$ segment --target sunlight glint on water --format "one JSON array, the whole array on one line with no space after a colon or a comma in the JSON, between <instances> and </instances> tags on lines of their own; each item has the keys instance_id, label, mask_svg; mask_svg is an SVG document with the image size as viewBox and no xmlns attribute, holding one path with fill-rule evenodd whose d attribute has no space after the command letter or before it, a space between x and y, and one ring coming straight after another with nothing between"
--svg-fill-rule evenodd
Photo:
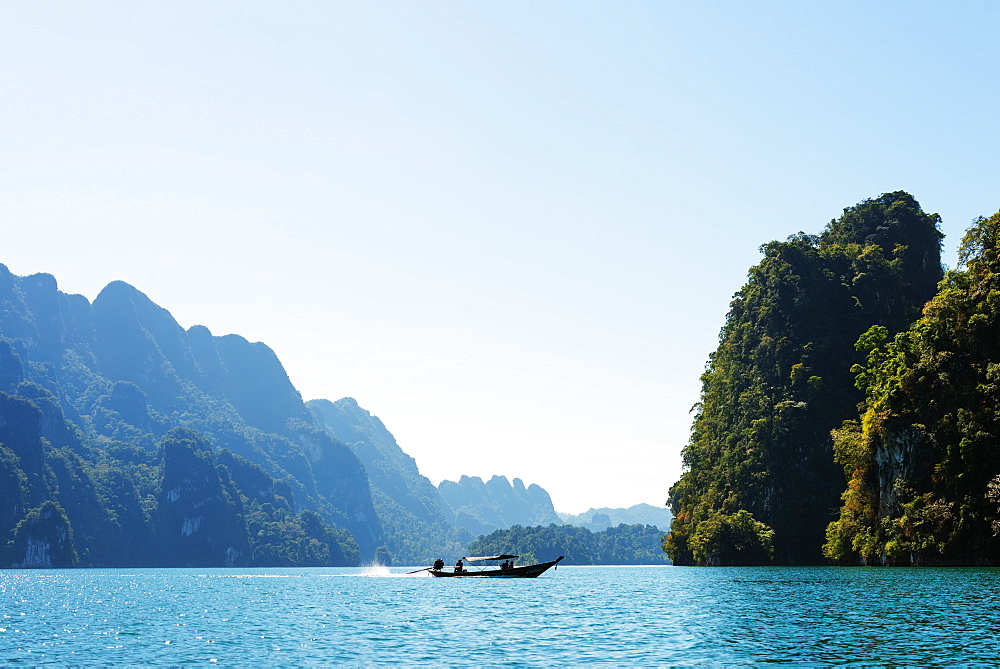
<instances>
[{"instance_id":1,"label":"sunlight glint on water","mask_svg":"<svg viewBox=\"0 0 1000 669\"><path fill-rule=\"evenodd\" d=\"M807 664L960 664L996 662L1000 652L994 621L1000 618L1000 569L930 569L565 567L536 579L435 579L423 572L403 578L410 569L373 566L362 569L317 569L0 571L0 664L176 664L180 663L291 664L578 665L582 663L633 665L757 663L779 661Z\"/></svg>"}]
</instances>

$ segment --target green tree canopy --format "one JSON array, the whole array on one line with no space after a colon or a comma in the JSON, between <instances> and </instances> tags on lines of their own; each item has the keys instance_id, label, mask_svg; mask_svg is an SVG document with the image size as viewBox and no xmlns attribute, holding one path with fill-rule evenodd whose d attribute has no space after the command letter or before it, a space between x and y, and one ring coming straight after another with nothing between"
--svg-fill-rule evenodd
<instances>
[{"instance_id":1,"label":"green tree canopy","mask_svg":"<svg viewBox=\"0 0 1000 669\"><path fill-rule=\"evenodd\" d=\"M883 332L869 331L857 342L868 358L855 368L858 386L866 392L860 421L849 421L834 432L835 456L849 479L838 518L828 526L825 554L837 561L850 564L995 564L1000 563L1000 544L995 529L999 515L993 485L1000 473L1000 448L996 442L1000 429L1000 213L977 220L964 237L960 250L961 268L948 274L918 320L910 328L887 341Z\"/></svg>"},{"instance_id":2,"label":"green tree canopy","mask_svg":"<svg viewBox=\"0 0 1000 669\"><path fill-rule=\"evenodd\" d=\"M744 535L732 528L750 528L759 541L753 561L772 551L776 563L805 564L821 561L825 525L834 517L844 481L834 458L830 430L852 416L861 397L850 370L862 357L853 344L874 324L894 333L904 329L917 317L941 275L939 217L924 213L910 194L895 191L847 209L817 237L801 233L760 247L765 258L750 270L747 283L734 297L716 348L705 371L690 440L682 452L686 471L671 489L669 503L675 516L665 548L676 564L729 564L750 549L726 544Z\"/></svg>"}]
</instances>

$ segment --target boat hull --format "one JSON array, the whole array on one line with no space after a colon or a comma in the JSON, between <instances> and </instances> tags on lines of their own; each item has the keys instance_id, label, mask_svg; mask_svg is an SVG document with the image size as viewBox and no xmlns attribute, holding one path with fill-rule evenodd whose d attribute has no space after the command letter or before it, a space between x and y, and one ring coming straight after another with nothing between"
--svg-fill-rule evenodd
<instances>
[{"instance_id":1,"label":"boat hull","mask_svg":"<svg viewBox=\"0 0 1000 669\"><path fill-rule=\"evenodd\" d=\"M564 556L560 556L557 560L548 562L522 566L518 566L504 570L498 569L468 570L459 572L429 569L431 575L437 577L466 577L489 578L535 578L560 562Z\"/></svg>"}]
</instances>

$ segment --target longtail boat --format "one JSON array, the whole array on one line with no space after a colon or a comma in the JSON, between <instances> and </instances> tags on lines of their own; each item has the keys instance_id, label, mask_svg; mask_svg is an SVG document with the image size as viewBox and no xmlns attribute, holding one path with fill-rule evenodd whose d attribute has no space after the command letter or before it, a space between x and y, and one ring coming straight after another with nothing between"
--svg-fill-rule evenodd
<instances>
[{"instance_id":1,"label":"longtail boat","mask_svg":"<svg viewBox=\"0 0 1000 669\"><path fill-rule=\"evenodd\" d=\"M460 571L456 571L452 568L427 568L431 575L437 577L479 577L502 578L535 578L560 562L565 556L559 556L556 560L535 564L518 566L511 562L509 567L504 568L499 564L501 560L505 561L518 559L518 555L499 555L495 556L480 556L464 557L463 561L471 564L468 568L464 568Z\"/></svg>"}]
</instances>

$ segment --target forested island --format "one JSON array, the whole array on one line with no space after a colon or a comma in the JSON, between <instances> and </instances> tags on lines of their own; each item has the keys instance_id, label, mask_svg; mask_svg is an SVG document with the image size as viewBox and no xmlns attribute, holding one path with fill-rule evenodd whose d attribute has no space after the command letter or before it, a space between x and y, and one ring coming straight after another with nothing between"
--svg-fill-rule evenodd
<instances>
[{"instance_id":1,"label":"forested island","mask_svg":"<svg viewBox=\"0 0 1000 669\"><path fill-rule=\"evenodd\" d=\"M667 564L668 560L658 545L663 533L659 528L649 525L630 525L622 524L597 532L579 526L550 524L545 526L524 527L517 525L504 530L498 530L481 537L468 546L469 555L498 555L504 553L518 554L521 563L534 563L552 560L562 555L566 559L560 564L571 565L638 565Z\"/></svg>"},{"instance_id":2,"label":"forested island","mask_svg":"<svg viewBox=\"0 0 1000 669\"><path fill-rule=\"evenodd\" d=\"M669 530L672 515L669 509L657 507L647 504L639 504L626 508L612 508L606 507L592 508L581 514L558 513L559 517L563 524L585 527L593 532L598 532L611 527L623 524L628 525L652 525L661 529L665 532Z\"/></svg>"},{"instance_id":3,"label":"forested island","mask_svg":"<svg viewBox=\"0 0 1000 669\"><path fill-rule=\"evenodd\" d=\"M1000 214L977 220L962 239L959 268L945 273L941 270L939 216L925 213L909 193L895 191L848 208L818 235L800 234L762 246L763 260L750 270L746 285L737 292L704 375L691 437L683 452L685 473L670 490L669 503L675 517L663 548L678 565L820 564L897 565L995 565L1000 563L1000 424L1000 321Z\"/></svg>"}]
</instances>

